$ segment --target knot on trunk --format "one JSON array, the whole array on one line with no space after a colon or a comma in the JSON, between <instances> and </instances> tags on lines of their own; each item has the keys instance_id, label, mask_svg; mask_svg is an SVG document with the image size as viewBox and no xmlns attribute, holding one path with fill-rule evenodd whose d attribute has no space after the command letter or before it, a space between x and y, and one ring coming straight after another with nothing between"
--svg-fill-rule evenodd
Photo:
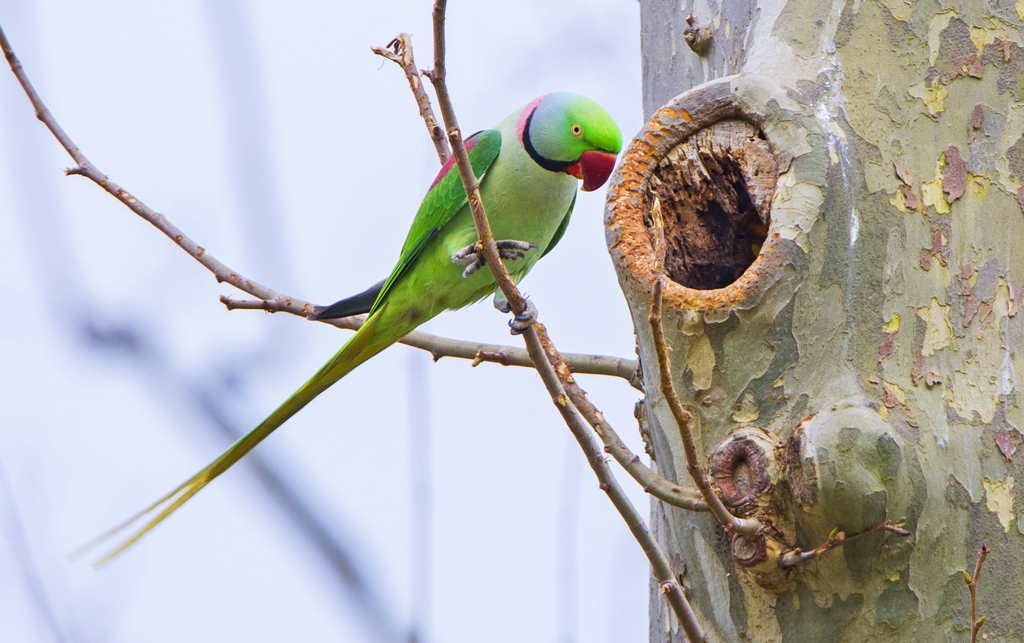
<instances>
[{"instance_id":1,"label":"knot on trunk","mask_svg":"<svg viewBox=\"0 0 1024 643\"><path fill-rule=\"evenodd\" d=\"M754 502L756 497L768 490L771 484L771 478L768 468L768 458L765 452L753 439L747 438L732 439L719 448L712 456L710 470L724 502L733 509L740 509Z\"/></svg>"}]
</instances>

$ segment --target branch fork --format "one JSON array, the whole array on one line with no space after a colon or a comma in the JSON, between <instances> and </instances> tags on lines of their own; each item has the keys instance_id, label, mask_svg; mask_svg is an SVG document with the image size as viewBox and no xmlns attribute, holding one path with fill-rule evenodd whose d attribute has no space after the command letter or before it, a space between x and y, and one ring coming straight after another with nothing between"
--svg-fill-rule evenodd
<instances>
[{"instance_id":1,"label":"branch fork","mask_svg":"<svg viewBox=\"0 0 1024 643\"><path fill-rule=\"evenodd\" d=\"M384 48L376 47L370 48L374 53L387 59L397 64L403 69L418 106L421 117L425 124L434 146L437 154L442 165L451 157L451 152L445 137L445 132L438 123L432 109L430 100L425 91L419 77L421 73L415 63L410 35L402 32ZM429 72L425 71L421 74L430 78Z\"/></svg>"},{"instance_id":2,"label":"branch fork","mask_svg":"<svg viewBox=\"0 0 1024 643\"><path fill-rule=\"evenodd\" d=\"M858 539L883 531L889 532L902 537L910 536L911 532L903 528L903 524L885 521L860 533L847 537L844 532L834 529L825 542L814 549L805 552L798 548L793 549L782 554L779 559L779 566L784 568L797 566L804 563L819 558L825 553L833 549Z\"/></svg>"}]
</instances>

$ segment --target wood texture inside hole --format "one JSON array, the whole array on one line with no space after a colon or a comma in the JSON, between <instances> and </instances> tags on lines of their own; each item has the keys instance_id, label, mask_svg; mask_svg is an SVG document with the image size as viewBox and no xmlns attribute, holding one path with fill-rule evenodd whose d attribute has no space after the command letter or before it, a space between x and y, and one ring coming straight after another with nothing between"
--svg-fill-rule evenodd
<instances>
[{"instance_id":1,"label":"wood texture inside hole","mask_svg":"<svg viewBox=\"0 0 1024 643\"><path fill-rule=\"evenodd\" d=\"M666 250L666 273L669 278L686 287L703 290L722 288L734 282L755 260L766 238L770 222L770 209L778 174L778 164L769 144L755 125L739 120L725 120L699 131L671 150L661 161L651 177L650 188L652 200L656 196L660 201L665 222Z\"/></svg>"}]
</instances>

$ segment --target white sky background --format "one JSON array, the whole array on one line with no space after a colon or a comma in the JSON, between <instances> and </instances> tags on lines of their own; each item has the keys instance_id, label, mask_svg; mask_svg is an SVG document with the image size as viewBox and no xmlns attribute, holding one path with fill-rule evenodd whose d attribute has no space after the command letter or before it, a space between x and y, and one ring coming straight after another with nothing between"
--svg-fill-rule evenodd
<instances>
[{"instance_id":1,"label":"white sky background","mask_svg":"<svg viewBox=\"0 0 1024 643\"><path fill-rule=\"evenodd\" d=\"M285 315L224 310L218 295L245 296L215 280L166 238L87 180L61 174L72 163L38 121L6 66L0 71L0 410L0 641L371 641L334 574L269 499L245 464L230 470L121 558L99 571L65 554L162 495L214 458L226 445L182 388L182 382L221 401L232 422L249 429L338 350L350 333ZM431 65L430 2L234 2L234 14L248 19L263 102L238 112L214 47L239 37L215 34L217 0L174 2L0 0L0 21L45 102L94 164L230 266L255 280L323 305L360 290L389 274L416 208L438 165L401 70L369 52L401 31L411 32L421 68ZM648 569L643 555L606 499L533 371L448 359L432 364L426 354L397 345L359 368L256 449L280 469L336 537L352 549L401 628L413 614L408 372L419 361L428 377L434 522L430 642L614 642L646 640ZM632 0L526 0L515 2L451 2L448 11L448 81L465 134L490 126L537 95L557 89L584 93L609 109L628 141L642 124L638 8ZM523 283L560 350L633 356L633 329L604 245L603 190L580 196L568 234ZM512 344L504 317L485 303L432 320L424 329L445 336ZM639 394L622 381L586 376L581 383L635 451L643 453L632 411ZM88 343L82 330L85 318L104 328L138 328L153 345L146 362ZM279 233L254 235L248 207L279 213ZM559 619L565 588L575 585L576 625ZM648 505L641 491L616 467L617 475L644 515ZM232 123L251 147L233 151ZM574 530L571 560L558 540ZM566 507L577 511L575 527L566 531ZM575 568L574 582L559 582L559 571Z\"/></svg>"}]
</instances>

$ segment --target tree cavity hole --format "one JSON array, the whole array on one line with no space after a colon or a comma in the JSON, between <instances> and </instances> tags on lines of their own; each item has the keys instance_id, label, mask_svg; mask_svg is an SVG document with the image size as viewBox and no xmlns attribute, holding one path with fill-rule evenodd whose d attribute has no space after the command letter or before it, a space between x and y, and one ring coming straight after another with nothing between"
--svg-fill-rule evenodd
<instances>
[{"instance_id":1,"label":"tree cavity hole","mask_svg":"<svg viewBox=\"0 0 1024 643\"><path fill-rule=\"evenodd\" d=\"M665 226L666 250L665 272L669 278L688 288L706 290L722 288L736 281L754 261L766 239L770 222L770 209L778 174L776 158L762 132L747 121L727 120L718 122L695 133L674 148L660 161L651 178L651 194L660 201Z\"/></svg>"}]
</instances>

